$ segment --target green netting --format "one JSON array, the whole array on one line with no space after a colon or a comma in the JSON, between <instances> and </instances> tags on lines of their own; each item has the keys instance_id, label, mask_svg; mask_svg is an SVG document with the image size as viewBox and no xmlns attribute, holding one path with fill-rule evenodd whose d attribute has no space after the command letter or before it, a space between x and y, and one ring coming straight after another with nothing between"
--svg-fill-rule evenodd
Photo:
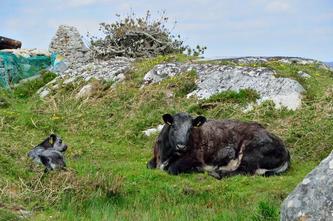
<instances>
[{"instance_id":1,"label":"green netting","mask_svg":"<svg viewBox=\"0 0 333 221\"><path fill-rule=\"evenodd\" d=\"M12 85L18 83L20 80L28 78L39 74L40 70L50 67L52 60L50 56L40 55L28 57L18 56L12 53L6 52L0 52L0 87L8 88Z\"/></svg>"}]
</instances>

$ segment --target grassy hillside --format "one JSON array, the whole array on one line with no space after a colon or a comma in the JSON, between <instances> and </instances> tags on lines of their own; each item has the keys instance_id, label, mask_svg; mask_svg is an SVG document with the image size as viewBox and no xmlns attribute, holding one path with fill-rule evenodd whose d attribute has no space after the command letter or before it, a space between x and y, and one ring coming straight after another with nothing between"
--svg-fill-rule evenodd
<instances>
[{"instance_id":1,"label":"grassy hillside","mask_svg":"<svg viewBox=\"0 0 333 221\"><path fill-rule=\"evenodd\" d=\"M91 99L76 100L75 95L83 84L79 82L64 87L56 94L43 101L31 93L38 89L41 79L29 82L17 88L12 92L0 91L0 220L17 220L20 209L34 211L29 220L263 220L278 220L280 203L301 180L310 171L332 150L333 138L333 73L312 65L283 64L272 62L264 65L277 71L279 76L286 76L297 79L307 89L301 110L289 111L285 109L276 110L271 102L267 102L249 112L243 112L247 105L244 99L253 100L256 95L251 91L243 91L238 94L222 93L210 100L200 101L193 99L186 99L186 94L193 89L196 77L195 73L190 72L168 79L159 84L140 88L144 74L155 65L164 61L182 61L188 59L182 56L167 56L137 62L136 68L123 83L111 88L109 82L92 82L97 90ZM178 176L171 176L163 171L146 169L146 163L152 155L151 148L156 136L145 137L141 131L162 123L161 115L165 113L175 113L182 111L190 112L194 115L202 114L209 118L222 119L228 118L260 122L270 130L283 138L291 152L292 158L292 168L281 176L272 177L248 176L236 176L219 181L205 174L185 174ZM26 156L27 152L51 132L58 133L69 146L66 154L68 171L50 173L43 177L43 167L34 165ZM300 79L297 74L300 69L313 76L308 79ZM170 91L175 95L170 97Z\"/></svg>"}]
</instances>

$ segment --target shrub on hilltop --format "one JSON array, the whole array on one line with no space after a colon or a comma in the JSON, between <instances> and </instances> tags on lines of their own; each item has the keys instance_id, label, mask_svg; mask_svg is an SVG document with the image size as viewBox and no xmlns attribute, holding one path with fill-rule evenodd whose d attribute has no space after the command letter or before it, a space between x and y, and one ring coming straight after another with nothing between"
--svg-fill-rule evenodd
<instances>
[{"instance_id":1,"label":"shrub on hilltop","mask_svg":"<svg viewBox=\"0 0 333 221\"><path fill-rule=\"evenodd\" d=\"M162 55L185 52L189 55L200 56L198 55L203 54L206 48L198 45L193 49L186 45L179 35L176 36L171 34L171 32L167 27L169 19L164 12L160 14L159 18L153 19L149 11L147 11L146 15L142 17L138 17L133 13L123 18L121 18L118 14L119 20L112 23L100 23L99 30L103 33L103 37L90 36L88 32L88 36L90 41L90 47L92 51L93 57L105 59L120 56L136 58L141 57L153 57L158 55Z\"/></svg>"}]
</instances>

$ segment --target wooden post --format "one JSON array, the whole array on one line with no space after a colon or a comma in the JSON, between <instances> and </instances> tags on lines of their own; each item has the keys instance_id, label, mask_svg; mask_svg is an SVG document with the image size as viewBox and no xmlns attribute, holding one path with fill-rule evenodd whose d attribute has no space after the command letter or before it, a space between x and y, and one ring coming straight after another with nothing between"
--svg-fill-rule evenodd
<instances>
[{"instance_id":1,"label":"wooden post","mask_svg":"<svg viewBox=\"0 0 333 221\"><path fill-rule=\"evenodd\" d=\"M0 36L0 50L3 49L14 49L21 48L22 44L20 41L18 41L8 38Z\"/></svg>"}]
</instances>

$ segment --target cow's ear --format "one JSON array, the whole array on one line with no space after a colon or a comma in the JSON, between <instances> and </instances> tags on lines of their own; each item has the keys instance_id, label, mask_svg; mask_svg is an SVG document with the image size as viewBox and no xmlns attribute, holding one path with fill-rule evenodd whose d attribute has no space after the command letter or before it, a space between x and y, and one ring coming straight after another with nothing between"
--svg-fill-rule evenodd
<instances>
[{"instance_id":1,"label":"cow's ear","mask_svg":"<svg viewBox=\"0 0 333 221\"><path fill-rule=\"evenodd\" d=\"M169 114L164 114L162 117L165 123L169 125L172 125L174 120L173 121L173 117Z\"/></svg>"},{"instance_id":2,"label":"cow's ear","mask_svg":"<svg viewBox=\"0 0 333 221\"><path fill-rule=\"evenodd\" d=\"M203 116L199 116L195 118L195 120L194 118L192 122L194 127L199 127L203 125L206 121L206 118Z\"/></svg>"}]
</instances>

